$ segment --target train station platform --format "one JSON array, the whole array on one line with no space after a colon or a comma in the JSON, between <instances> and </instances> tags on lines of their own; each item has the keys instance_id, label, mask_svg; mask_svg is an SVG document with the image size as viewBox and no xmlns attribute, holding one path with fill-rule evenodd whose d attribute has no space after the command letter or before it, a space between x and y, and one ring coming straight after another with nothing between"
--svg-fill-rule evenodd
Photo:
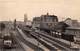
<instances>
[{"instance_id":1,"label":"train station platform","mask_svg":"<svg viewBox=\"0 0 80 51\"><path fill-rule=\"evenodd\" d=\"M71 46L70 48L80 48L80 45L73 42L68 41L63 39L54 37L49 35L48 33L47 33L43 31L38 31L43 34L44 32L44 34L48 34L48 35L45 35L56 40L64 43ZM76 38L79 40L80 40L80 38Z\"/></svg>"}]
</instances>

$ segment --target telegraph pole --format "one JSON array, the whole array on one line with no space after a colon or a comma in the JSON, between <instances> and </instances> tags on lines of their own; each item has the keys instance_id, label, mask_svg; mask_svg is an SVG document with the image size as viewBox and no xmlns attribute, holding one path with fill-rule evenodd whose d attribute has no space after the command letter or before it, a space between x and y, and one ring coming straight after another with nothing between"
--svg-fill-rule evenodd
<instances>
[{"instance_id":1,"label":"telegraph pole","mask_svg":"<svg viewBox=\"0 0 80 51\"><path fill-rule=\"evenodd\" d=\"M16 18L14 21L14 29L16 29Z\"/></svg>"}]
</instances>

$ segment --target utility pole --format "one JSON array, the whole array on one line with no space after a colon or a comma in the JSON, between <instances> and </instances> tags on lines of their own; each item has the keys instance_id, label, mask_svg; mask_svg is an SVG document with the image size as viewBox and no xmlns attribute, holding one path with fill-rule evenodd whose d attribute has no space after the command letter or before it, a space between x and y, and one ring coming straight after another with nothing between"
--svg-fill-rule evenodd
<instances>
[{"instance_id":1,"label":"utility pole","mask_svg":"<svg viewBox=\"0 0 80 51\"><path fill-rule=\"evenodd\" d=\"M16 29L16 18L14 21L14 29Z\"/></svg>"}]
</instances>

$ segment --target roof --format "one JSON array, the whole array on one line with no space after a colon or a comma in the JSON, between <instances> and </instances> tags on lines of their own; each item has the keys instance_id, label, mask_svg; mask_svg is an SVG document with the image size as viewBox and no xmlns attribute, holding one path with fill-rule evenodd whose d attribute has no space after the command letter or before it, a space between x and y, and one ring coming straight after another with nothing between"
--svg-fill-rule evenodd
<instances>
[{"instance_id":1,"label":"roof","mask_svg":"<svg viewBox=\"0 0 80 51\"><path fill-rule=\"evenodd\" d=\"M33 21L40 21L42 19L39 17L35 17L34 16Z\"/></svg>"},{"instance_id":2,"label":"roof","mask_svg":"<svg viewBox=\"0 0 80 51\"><path fill-rule=\"evenodd\" d=\"M67 29L72 30L80 30L80 27L67 27Z\"/></svg>"},{"instance_id":3,"label":"roof","mask_svg":"<svg viewBox=\"0 0 80 51\"><path fill-rule=\"evenodd\" d=\"M53 15L41 15L41 17L52 17L57 18L57 16Z\"/></svg>"}]
</instances>

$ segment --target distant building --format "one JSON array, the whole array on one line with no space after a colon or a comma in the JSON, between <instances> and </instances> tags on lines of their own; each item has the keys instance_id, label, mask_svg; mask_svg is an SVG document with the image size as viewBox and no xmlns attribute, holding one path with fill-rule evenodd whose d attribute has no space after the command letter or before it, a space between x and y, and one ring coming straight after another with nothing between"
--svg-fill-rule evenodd
<instances>
[{"instance_id":1,"label":"distant building","mask_svg":"<svg viewBox=\"0 0 80 51\"><path fill-rule=\"evenodd\" d=\"M32 24L32 28L40 27L41 18L39 17L34 17L33 20Z\"/></svg>"},{"instance_id":2,"label":"distant building","mask_svg":"<svg viewBox=\"0 0 80 51\"><path fill-rule=\"evenodd\" d=\"M80 38L80 28L78 27L67 27L65 31L65 34L71 35L75 35L76 38Z\"/></svg>"},{"instance_id":3,"label":"distant building","mask_svg":"<svg viewBox=\"0 0 80 51\"><path fill-rule=\"evenodd\" d=\"M77 20L72 20L72 26L77 27L79 27L79 24Z\"/></svg>"},{"instance_id":4,"label":"distant building","mask_svg":"<svg viewBox=\"0 0 80 51\"><path fill-rule=\"evenodd\" d=\"M62 21L60 22L58 22L54 28L55 30L56 31L61 33L66 31L64 30L68 27L70 26Z\"/></svg>"},{"instance_id":5,"label":"distant building","mask_svg":"<svg viewBox=\"0 0 80 51\"><path fill-rule=\"evenodd\" d=\"M32 26L32 23L29 19L28 21L27 14L24 14L24 22L26 26Z\"/></svg>"},{"instance_id":6,"label":"distant building","mask_svg":"<svg viewBox=\"0 0 80 51\"><path fill-rule=\"evenodd\" d=\"M35 17L33 20L33 27L38 27L42 29L53 29L56 24L58 21L58 20L57 16L53 15L49 15L48 12L46 15L42 15L39 17Z\"/></svg>"},{"instance_id":7,"label":"distant building","mask_svg":"<svg viewBox=\"0 0 80 51\"><path fill-rule=\"evenodd\" d=\"M22 21L16 21L16 24L20 26L20 25L25 26L25 23Z\"/></svg>"},{"instance_id":8,"label":"distant building","mask_svg":"<svg viewBox=\"0 0 80 51\"><path fill-rule=\"evenodd\" d=\"M26 23L26 26L32 26L32 21L28 20Z\"/></svg>"},{"instance_id":9,"label":"distant building","mask_svg":"<svg viewBox=\"0 0 80 51\"><path fill-rule=\"evenodd\" d=\"M27 18L27 14L24 14L24 22L26 23L28 19Z\"/></svg>"},{"instance_id":10,"label":"distant building","mask_svg":"<svg viewBox=\"0 0 80 51\"><path fill-rule=\"evenodd\" d=\"M70 26L73 27L80 27L79 24L80 23L76 20L72 20L71 18L67 18L64 22Z\"/></svg>"},{"instance_id":11,"label":"distant building","mask_svg":"<svg viewBox=\"0 0 80 51\"><path fill-rule=\"evenodd\" d=\"M64 22L70 26L72 26L72 19L71 18L67 18Z\"/></svg>"}]
</instances>

